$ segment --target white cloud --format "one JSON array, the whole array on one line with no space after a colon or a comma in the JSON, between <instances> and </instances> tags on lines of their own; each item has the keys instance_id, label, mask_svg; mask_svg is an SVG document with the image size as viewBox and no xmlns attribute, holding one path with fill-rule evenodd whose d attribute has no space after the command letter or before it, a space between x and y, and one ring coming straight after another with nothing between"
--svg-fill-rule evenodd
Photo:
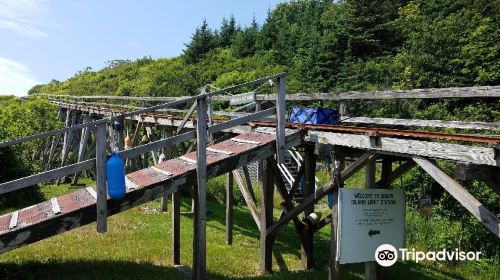
<instances>
[{"instance_id":1,"label":"white cloud","mask_svg":"<svg viewBox=\"0 0 500 280\"><path fill-rule=\"evenodd\" d=\"M47 16L50 11L48 0L0 0L0 28L12 31L24 36L32 38L43 38L48 37L48 34L41 29L47 24Z\"/></svg>"},{"instance_id":2,"label":"white cloud","mask_svg":"<svg viewBox=\"0 0 500 280\"><path fill-rule=\"evenodd\" d=\"M11 95L22 96L27 95L27 91L36 84L41 84L33 78L29 68L25 65L15 61L0 57L0 95Z\"/></svg>"}]
</instances>

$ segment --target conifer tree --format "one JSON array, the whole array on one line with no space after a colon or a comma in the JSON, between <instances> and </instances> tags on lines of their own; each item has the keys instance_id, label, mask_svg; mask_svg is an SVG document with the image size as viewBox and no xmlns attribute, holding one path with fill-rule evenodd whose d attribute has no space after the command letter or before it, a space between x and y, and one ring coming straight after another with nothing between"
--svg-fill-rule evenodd
<instances>
[{"instance_id":1,"label":"conifer tree","mask_svg":"<svg viewBox=\"0 0 500 280\"><path fill-rule=\"evenodd\" d=\"M188 64L192 64L196 63L201 59L211 50L215 47L214 40L214 35L208 25L207 21L203 20L201 27L197 28L189 44L185 44L186 48L184 51L185 59Z\"/></svg>"}]
</instances>

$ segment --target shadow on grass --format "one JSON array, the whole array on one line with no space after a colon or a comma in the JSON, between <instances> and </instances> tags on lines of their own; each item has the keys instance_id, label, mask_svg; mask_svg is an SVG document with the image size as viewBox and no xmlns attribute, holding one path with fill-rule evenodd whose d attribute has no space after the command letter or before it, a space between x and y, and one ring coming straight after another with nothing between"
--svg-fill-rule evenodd
<instances>
[{"instance_id":1,"label":"shadow on grass","mask_svg":"<svg viewBox=\"0 0 500 280\"><path fill-rule=\"evenodd\" d=\"M6 280L43 279L118 279L122 280L133 279L188 279L190 278L173 267L167 267L159 266L149 263L138 263L126 261L98 261L66 262L49 261L44 263L31 262L22 264L6 263L0 264L0 279ZM385 279L402 279L409 280L452 279L465 280L456 274L448 273L432 268L409 262L403 263L400 262L395 266L385 270ZM261 276L237 277L239 276L225 276L208 273L207 279L214 279L225 280L237 278L245 280L280 279L292 280L317 279L326 279L327 275L326 269L290 272L276 272L272 274ZM346 280L359 280L364 279L362 264L341 265L341 279Z\"/></svg>"}]
</instances>

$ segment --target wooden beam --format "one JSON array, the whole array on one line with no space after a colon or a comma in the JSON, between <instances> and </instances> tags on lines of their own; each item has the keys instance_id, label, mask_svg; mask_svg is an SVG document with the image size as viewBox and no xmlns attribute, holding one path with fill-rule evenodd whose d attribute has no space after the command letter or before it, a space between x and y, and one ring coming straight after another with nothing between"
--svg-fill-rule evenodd
<instances>
[{"instance_id":1,"label":"wooden beam","mask_svg":"<svg viewBox=\"0 0 500 280\"><path fill-rule=\"evenodd\" d=\"M288 94L285 100L294 101L329 100L341 101L342 100L380 100L403 99L431 99L454 98L500 98L500 86L483 86L481 87L465 87L443 88L418 89L404 90L396 90L374 91L365 92L353 91L337 93L302 93ZM276 95L257 95L257 101L267 101L276 100Z\"/></svg>"},{"instance_id":2,"label":"wooden beam","mask_svg":"<svg viewBox=\"0 0 500 280\"><path fill-rule=\"evenodd\" d=\"M267 165L269 161L264 161L264 168L263 181L261 187L261 205L260 228L260 267L262 273L272 273L272 246L274 238L266 233L266 228L273 223L273 205L274 183L274 179L273 174L271 170Z\"/></svg>"},{"instance_id":3,"label":"wooden beam","mask_svg":"<svg viewBox=\"0 0 500 280\"><path fill-rule=\"evenodd\" d=\"M82 134L80 140L77 162L81 162L84 158L85 157L85 153L89 139L90 133L90 128L88 127L84 127L86 128L82 128ZM89 115L83 115L82 118L83 118L82 123L85 124L91 121ZM77 184L79 175L80 173L76 172L74 175L72 183L73 185Z\"/></svg>"},{"instance_id":4,"label":"wooden beam","mask_svg":"<svg viewBox=\"0 0 500 280\"><path fill-rule=\"evenodd\" d=\"M378 265L376 261L365 262L365 266L364 272L365 276L365 280L378 280L383 279L383 272L382 267ZM376 163L374 159L372 159L367 162L365 169L365 181L366 189L371 189L376 188L375 180L376 174Z\"/></svg>"},{"instance_id":5,"label":"wooden beam","mask_svg":"<svg viewBox=\"0 0 500 280\"><path fill-rule=\"evenodd\" d=\"M285 120L286 108L285 98L286 92L286 76L280 76L277 83L278 84L277 95L276 102L277 100L276 109L276 144L277 160L278 164L284 164L284 158L286 150L285 149L285 126L286 118Z\"/></svg>"},{"instance_id":6,"label":"wooden beam","mask_svg":"<svg viewBox=\"0 0 500 280\"><path fill-rule=\"evenodd\" d=\"M320 188L316 189L313 195L307 197L297 206L287 213L280 219L276 222L267 228L267 234L272 235L276 233L280 228L302 212L313 203L317 202L319 200L325 195L334 190L334 186L333 181L330 181L324 185ZM377 157L373 152L368 151L352 164L348 167L341 173L342 179L344 181L348 179L365 165L368 160Z\"/></svg>"},{"instance_id":7,"label":"wooden beam","mask_svg":"<svg viewBox=\"0 0 500 280\"><path fill-rule=\"evenodd\" d=\"M336 280L340 279L340 265L337 259L338 228L339 224L338 201L338 189L332 193L333 201L331 211L331 226L330 249L330 257L328 267L328 280ZM339 154L337 149L333 156L335 156L333 161L334 167L334 173L333 171L334 180L338 185L339 189L344 187L344 182L341 173L345 166L345 158L340 152Z\"/></svg>"},{"instance_id":8,"label":"wooden beam","mask_svg":"<svg viewBox=\"0 0 500 280\"><path fill-rule=\"evenodd\" d=\"M107 230L107 194L106 171L106 124L100 124L97 126L96 137L96 168L97 174L96 178L97 192L97 232L101 233L105 233Z\"/></svg>"},{"instance_id":9,"label":"wooden beam","mask_svg":"<svg viewBox=\"0 0 500 280\"><path fill-rule=\"evenodd\" d=\"M231 172L227 173L226 186L226 224L225 222L226 230L226 244L231 245L232 245L233 241L233 182L234 182L233 178L233 174L234 173Z\"/></svg>"},{"instance_id":10,"label":"wooden beam","mask_svg":"<svg viewBox=\"0 0 500 280\"><path fill-rule=\"evenodd\" d=\"M172 211L171 215L172 225L172 254L173 265L180 265L180 208L181 199L180 201L181 194L180 191L175 191L177 192L172 193ZM162 197L163 198L166 196Z\"/></svg>"},{"instance_id":11,"label":"wooden beam","mask_svg":"<svg viewBox=\"0 0 500 280\"><path fill-rule=\"evenodd\" d=\"M316 163L316 159L314 153L314 145L309 144L305 144L304 168L304 186L303 193L304 197L308 197L314 193L315 189L315 181ZM313 232L309 231L304 228L304 242L301 243L301 258L302 264L305 269L312 269L314 265L313 250ZM304 209L304 213L305 217L314 212L314 201L310 206Z\"/></svg>"},{"instance_id":12,"label":"wooden beam","mask_svg":"<svg viewBox=\"0 0 500 280\"><path fill-rule=\"evenodd\" d=\"M495 235L495 236L500 237L500 220L464 188L445 173L434 163L422 157L414 157L413 160L425 171L433 178L465 208Z\"/></svg>"},{"instance_id":13,"label":"wooden beam","mask_svg":"<svg viewBox=\"0 0 500 280\"><path fill-rule=\"evenodd\" d=\"M245 185L245 184L238 171L236 170L232 172L237 185L239 188L246 203L255 222L258 228L260 229L260 215L258 212L256 204L251 194Z\"/></svg>"},{"instance_id":14,"label":"wooden beam","mask_svg":"<svg viewBox=\"0 0 500 280\"><path fill-rule=\"evenodd\" d=\"M193 113L197 106L197 102L195 101L191 106L189 110L186 114L177 128L176 134L179 134L182 130Z\"/></svg>"},{"instance_id":15,"label":"wooden beam","mask_svg":"<svg viewBox=\"0 0 500 280\"><path fill-rule=\"evenodd\" d=\"M207 132L207 98L202 98L197 100L198 115L197 118L197 139L198 147L196 152L197 158L197 184L195 193L196 199L194 217L194 233L193 244L194 248L193 253L193 280L199 280L206 279L206 182L207 178L206 167L206 154Z\"/></svg>"},{"instance_id":16,"label":"wooden beam","mask_svg":"<svg viewBox=\"0 0 500 280\"><path fill-rule=\"evenodd\" d=\"M438 120L403 119L389 118L379 118L357 117L348 117L346 114L341 123L362 124L384 125L399 126L428 127L445 128L467 129L476 130L500 130L500 123L476 122L450 121Z\"/></svg>"},{"instance_id":17,"label":"wooden beam","mask_svg":"<svg viewBox=\"0 0 500 280\"><path fill-rule=\"evenodd\" d=\"M394 154L408 157L417 156L422 156L448 160L494 166L500 166L500 160L495 158L495 153L493 148L487 148L455 144L444 143L395 138L385 137L379 137L379 145L373 146L369 136L365 135L316 131L308 131L305 140L323 144L335 145L363 149L369 149L381 152Z\"/></svg>"}]
</instances>

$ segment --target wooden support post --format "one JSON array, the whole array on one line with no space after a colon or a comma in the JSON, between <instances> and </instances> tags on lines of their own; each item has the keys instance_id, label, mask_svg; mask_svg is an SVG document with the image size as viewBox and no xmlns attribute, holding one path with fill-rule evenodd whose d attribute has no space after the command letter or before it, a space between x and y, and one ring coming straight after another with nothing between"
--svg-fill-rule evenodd
<instances>
[{"instance_id":1,"label":"wooden support post","mask_svg":"<svg viewBox=\"0 0 500 280\"><path fill-rule=\"evenodd\" d=\"M381 181L387 181L387 180L392 172L392 162L390 159L384 158L382 161L381 177ZM388 186L383 186L377 185L378 187L383 188L387 187Z\"/></svg>"},{"instance_id":2,"label":"wooden support post","mask_svg":"<svg viewBox=\"0 0 500 280\"><path fill-rule=\"evenodd\" d=\"M233 174L232 172L228 172L227 176L226 189L226 242L228 245L232 245L233 239L233 182L234 182L233 178Z\"/></svg>"},{"instance_id":3,"label":"wooden support post","mask_svg":"<svg viewBox=\"0 0 500 280\"><path fill-rule=\"evenodd\" d=\"M77 162L79 162L83 161L85 156L85 152L87 148L88 141L90 133L90 128L88 127L84 127L86 128L82 128L82 130L79 147ZM90 118L89 115L83 115L82 118L83 119L82 123L84 124L90 122ZM73 179L72 183L73 185L77 184L80 173L75 173Z\"/></svg>"},{"instance_id":4,"label":"wooden support post","mask_svg":"<svg viewBox=\"0 0 500 280\"><path fill-rule=\"evenodd\" d=\"M168 210L168 196L166 196L161 198L161 202L160 211L163 212L167 212ZM168 146L162 149L164 150L162 151L165 156L165 161L171 159L172 150L171 146ZM163 138L168 138L172 136L172 135L171 131L166 130L164 135L165 137Z\"/></svg>"},{"instance_id":5,"label":"wooden support post","mask_svg":"<svg viewBox=\"0 0 500 280\"><path fill-rule=\"evenodd\" d=\"M369 262L365 262L365 280L379 280L383 278L381 266L379 266L374 260ZM367 162L365 170L365 182L367 190L376 187L375 183L376 167L375 159L372 159Z\"/></svg>"},{"instance_id":6,"label":"wooden support post","mask_svg":"<svg viewBox=\"0 0 500 280\"><path fill-rule=\"evenodd\" d=\"M181 195L180 191L177 191L172 194L172 215L171 213L172 221L172 244L173 248L172 253L173 265L180 265L180 201L180 195Z\"/></svg>"},{"instance_id":7,"label":"wooden support post","mask_svg":"<svg viewBox=\"0 0 500 280\"><path fill-rule=\"evenodd\" d=\"M71 144L73 132L71 131L67 131L64 135L63 141L63 145L61 153L61 165L59 166L63 167L65 164L67 157ZM65 128L67 128L71 126L73 122L73 119L77 113L72 110L67 110L66 115L65 124ZM59 185L62 178L58 178L56 181L56 185Z\"/></svg>"},{"instance_id":8,"label":"wooden support post","mask_svg":"<svg viewBox=\"0 0 500 280\"><path fill-rule=\"evenodd\" d=\"M261 187L261 199L260 232L260 265L262 273L272 273L272 245L274 239L272 235L268 235L266 231L267 227L271 225L273 221L273 206L274 184L274 178L271 169L267 167L268 161L263 161L264 167L263 181Z\"/></svg>"},{"instance_id":9,"label":"wooden support post","mask_svg":"<svg viewBox=\"0 0 500 280\"><path fill-rule=\"evenodd\" d=\"M315 181L316 161L314 153L314 145L306 144L305 147L305 152L304 163L305 167L304 172L304 187L303 194L305 198L313 194L315 190ZM309 231L305 226L304 229L304 240L301 245L301 256L302 264L305 269L312 269L314 264L313 251L313 232ZM314 212L314 202L310 206L305 209L304 213L305 217Z\"/></svg>"},{"instance_id":10,"label":"wooden support post","mask_svg":"<svg viewBox=\"0 0 500 280\"><path fill-rule=\"evenodd\" d=\"M107 195L106 172L106 123L97 125L96 140L96 170L97 176L96 180L97 190L97 232L102 233L107 232Z\"/></svg>"},{"instance_id":11,"label":"wooden support post","mask_svg":"<svg viewBox=\"0 0 500 280\"><path fill-rule=\"evenodd\" d=\"M285 101L286 89L286 76L284 75L279 77L278 78L277 103L276 106L276 116L277 120L276 125L277 125L276 130L276 145L277 160L278 164L284 164L285 162L285 121L286 121L285 117L286 105Z\"/></svg>"},{"instance_id":12,"label":"wooden support post","mask_svg":"<svg viewBox=\"0 0 500 280\"><path fill-rule=\"evenodd\" d=\"M198 115L197 122L197 138L198 148L196 153L197 155L197 187L195 193L196 199L194 217L194 236L193 243L194 247L193 252L193 279L197 280L206 279L206 178L206 151L207 129L207 98L201 98L197 100Z\"/></svg>"},{"instance_id":13,"label":"wooden support post","mask_svg":"<svg viewBox=\"0 0 500 280\"><path fill-rule=\"evenodd\" d=\"M338 190L333 191L333 199L331 219L332 219L331 228L330 252L329 267L328 272L329 270L328 280L336 280L340 279L340 265L337 259L337 250L338 222ZM341 175L341 171L345 168L345 159L335 154L335 157L333 162L334 166L334 184L339 184L338 188L343 188L344 184L343 179Z\"/></svg>"}]
</instances>

